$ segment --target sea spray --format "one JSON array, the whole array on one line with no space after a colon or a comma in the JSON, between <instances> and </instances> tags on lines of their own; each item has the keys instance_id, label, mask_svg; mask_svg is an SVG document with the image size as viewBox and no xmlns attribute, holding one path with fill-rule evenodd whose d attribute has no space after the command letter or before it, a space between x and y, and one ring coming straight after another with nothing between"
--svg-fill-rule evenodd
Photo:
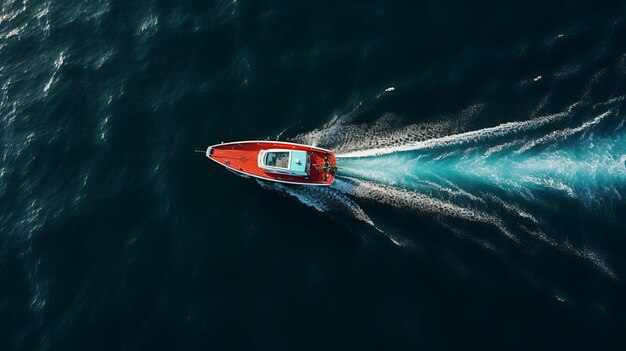
<instances>
[{"instance_id":1,"label":"sea spray","mask_svg":"<svg viewBox=\"0 0 626 351\"><path fill-rule=\"evenodd\" d=\"M494 126L454 133L447 123L401 126L396 116L388 114L370 123L353 124L354 115L336 117L322 129L299 135L294 141L315 141L316 145L336 150L340 169L337 180L330 188L313 190L278 186L282 191L323 212L343 211L379 230L373 218L358 204L364 201L436 217L442 227L453 233L468 233L457 224L462 221L493 228L521 249L533 247L529 242L536 241L589 262L612 278L617 276L601 254L578 239L550 233L555 224L544 213L558 213L555 197L578 203L591 212L598 211L608 220L615 216L610 205L626 196L626 132L619 107L624 98L614 98L602 103L597 103L590 107L580 102L573 103L563 111L525 120L509 122ZM481 246L496 250L505 244L493 238L472 237L471 241L480 242ZM395 243L410 242L409 238L399 236L391 229L385 234Z\"/></svg>"}]
</instances>

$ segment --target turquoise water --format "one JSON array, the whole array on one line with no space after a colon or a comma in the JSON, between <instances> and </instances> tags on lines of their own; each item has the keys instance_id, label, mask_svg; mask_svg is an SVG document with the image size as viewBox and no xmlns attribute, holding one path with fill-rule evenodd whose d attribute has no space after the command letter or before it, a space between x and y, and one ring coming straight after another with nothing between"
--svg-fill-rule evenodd
<instances>
[{"instance_id":1,"label":"turquoise water","mask_svg":"<svg viewBox=\"0 0 626 351\"><path fill-rule=\"evenodd\" d=\"M626 181L625 177L626 9L624 2L581 2L511 1L507 2L395 1L5 0L0 9L0 350L248 350L585 349L626 349L623 333L626 317ZM278 140L298 142L333 149L339 157L339 176L331 187L302 187L262 182L237 176L192 150L236 140Z\"/></svg>"},{"instance_id":2,"label":"turquoise water","mask_svg":"<svg viewBox=\"0 0 626 351\"><path fill-rule=\"evenodd\" d=\"M621 200L626 178L626 137L621 127L624 120L611 110L591 121L598 125L600 119L614 117L620 124L620 128L606 135L596 136L593 130L585 128L586 121L581 127L569 128L549 132L544 136L522 139L514 132L504 137L506 141L490 144L481 141L464 140L465 135L454 136L444 140L425 141L412 146L396 147L395 149L415 149L411 151L394 151L393 147L383 151L384 155L358 157L354 156L341 157L342 175L410 189L425 187L434 182L442 186L447 182L458 184L472 183L477 185L492 186L502 191L516 193L522 196L543 191L560 193L586 203L605 197Z\"/></svg>"}]
</instances>

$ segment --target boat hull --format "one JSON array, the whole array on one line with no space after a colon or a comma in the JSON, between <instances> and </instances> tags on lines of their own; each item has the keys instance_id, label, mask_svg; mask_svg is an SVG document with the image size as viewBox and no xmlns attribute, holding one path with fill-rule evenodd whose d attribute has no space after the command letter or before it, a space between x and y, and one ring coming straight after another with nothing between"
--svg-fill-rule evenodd
<instances>
[{"instance_id":1,"label":"boat hull","mask_svg":"<svg viewBox=\"0 0 626 351\"><path fill-rule=\"evenodd\" d=\"M334 153L329 150L306 145L285 142L273 141L243 141L237 142L225 143L209 146L206 151L206 157L234 172L264 180L283 183L305 185L327 186L332 184L335 177L334 172L328 172L326 167L331 166L336 167L336 161ZM309 154L311 163L308 176L301 176L271 173L259 166L257 161L260 150L276 149L295 150L305 151Z\"/></svg>"}]
</instances>

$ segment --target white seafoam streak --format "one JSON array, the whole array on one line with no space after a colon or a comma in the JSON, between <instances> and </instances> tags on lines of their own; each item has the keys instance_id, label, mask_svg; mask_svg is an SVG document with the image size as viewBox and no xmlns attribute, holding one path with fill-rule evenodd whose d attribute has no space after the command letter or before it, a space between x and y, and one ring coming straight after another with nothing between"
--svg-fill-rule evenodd
<instances>
[{"instance_id":1,"label":"white seafoam streak","mask_svg":"<svg viewBox=\"0 0 626 351\"><path fill-rule=\"evenodd\" d=\"M404 127L399 130L384 128L386 124L378 121L373 125L347 125L343 123L331 123L330 127L314 132L315 136L325 135L325 140L334 142L333 149L346 150L337 154L340 166L345 166L333 187L350 197L435 215L449 227L446 218L455 218L492 225L516 243L520 243L520 235L528 235L559 250L590 262L612 278L617 276L605 262L602 254L588 247L584 242L574 243L565 238L556 238L546 234L549 226L541 214L526 207L530 203L542 203L541 193L534 193L537 188L559 191L592 207L599 204L592 197L613 196L621 200L620 191L607 189L617 186L625 179L626 171L626 138L597 138L594 129L617 116L615 107L624 97L617 97L595 105L587 112L595 115L577 126L563 128L563 124L571 124L574 108L578 114L588 106L582 102L574 103L563 112L517 122L511 122L488 128L419 140L420 135L402 133L420 131L420 126ZM457 184L446 176L449 170L471 182L482 180L495 186L506 195L506 200L488 192ZM560 143L575 138L580 148L569 150L569 144ZM535 152L527 152L540 144L549 147ZM617 127L618 135L624 124L622 120ZM455 151L453 147L464 147L463 152ZM510 170L520 177L511 179ZM365 136L374 137L370 141Z\"/></svg>"},{"instance_id":2,"label":"white seafoam streak","mask_svg":"<svg viewBox=\"0 0 626 351\"><path fill-rule=\"evenodd\" d=\"M544 222L515 202L509 203L492 194L473 194L453 184L451 188L439 183L450 170L453 174L493 183L508 193L512 189L526 200L534 202L541 201L533 196L532 185L563 192L588 204L594 197L609 194L621 199L619 190L607 191L626 181L626 139L619 132L624 120L619 123L616 137L594 137L593 129L610 117L620 117L610 108L578 126L553 131L533 140L523 139L490 147L487 142L482 149L474 147L462 154L445 150L439 155L430 155L421 161L419 151L462 145L469 142L486 141L504 136L513 136L546 125L570 115L571 106L566 112L548 116L526 122L513 122L494 127L396 146L356 151L337 155L347 167L343 172L348 185L341 184L337 187L345 193L360 198L377 201L383 204L491 224L495 226L512 239L517 238L508 227L506 220L490 210L490 206L497 205L520 218L527 220L535 229L516 224L525 233L561 251L587 260L611 277L617 277L599 253L582 245L552 238L543 231ZM578 148L570 149L570 144L564 150L561 146L537 153L520 155L537 145L554 145L579 134L585 138L578 138ZM476 206L451 198L444 200L432 195L433 191L440 194L457 195L473 202ZM427 195L420 193L427 185L431 185ZM499 157L488 160L491 154L503 152ZM417 157L414 153L405 151L418 151ZM447 162L441 167L444 158ZM521 149L514 148L521 144Z\"/></svg>"},{"instance_id":3,"label":"white seafoam streak","mask_svg":"<svg viewBox=\"0 0 626 351\"><path fill-rule=\"evenodd\" d=\"M537 118L532 120L505 123L497 126L437 138L389 147L367 149L349 152L336 155L337 158L368 157L406 151L422 150L445 146L455 146L464 144L470 142L474 142L514 134L541 127L559 120L567 116L573 107L578 104L575 104L569 107L567 111Z\"/></svg>"},{"instance_id":4,"label":"white seafoam streak","mask_svg":"<svg viewBox=\"0 0 626 351\"><path fill-rule=\"evenodd\" d=\"M269 189L277 190L295 198L304 204L321 212L328 212L332 211L339 212L347 212L353 217L371 226L376 230L384 235L395 244L399 246L406 246L411 245L410 241L385 232L376 226L373 221L358 204L349 198L345 192L340 191L335 187L309 187L288 185L277 183L272 183L256 180L263 187Z\"/></svg>"},{"instance_id":5,"label":"white seafoam streak","mask_svg":"<svg viewBox=\"0 0 626 351\"><path fill-rule=\"evenodd\" d=\"M445 201L423 194L395 187L349 177L342 177L346 180L340 179L336 180L336 188L344 193L361 198L371 200L375 200L383 204L401 208L408 208L419 212L453 217L475 222L479 222L493 225L514 242L519 243L518 238L504 225L500 219L481 210L461 206Z\"/></svg>"}]
</instances>

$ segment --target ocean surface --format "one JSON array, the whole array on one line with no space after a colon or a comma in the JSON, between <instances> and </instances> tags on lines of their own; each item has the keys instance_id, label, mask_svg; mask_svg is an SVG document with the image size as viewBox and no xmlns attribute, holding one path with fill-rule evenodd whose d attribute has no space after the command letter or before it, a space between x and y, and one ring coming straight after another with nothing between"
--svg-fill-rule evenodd
<instances>
[{"instance_id":1,"label":"ocean surface","mask_svg":"<svg viewBox=\"0 0 626 351\"><path fill-rule=\"evenodd\" d=\"M597 350L626 349L626 3L622 1L551 1L422 2L394 1L3 0L0 9L0 350L411 350L434 349L477 350ZM239 177L193 151L221 142L255 139L293 141L335 150L340 168L336 182L326 189L272 184Z\"/></svg>"}]
</instances>

